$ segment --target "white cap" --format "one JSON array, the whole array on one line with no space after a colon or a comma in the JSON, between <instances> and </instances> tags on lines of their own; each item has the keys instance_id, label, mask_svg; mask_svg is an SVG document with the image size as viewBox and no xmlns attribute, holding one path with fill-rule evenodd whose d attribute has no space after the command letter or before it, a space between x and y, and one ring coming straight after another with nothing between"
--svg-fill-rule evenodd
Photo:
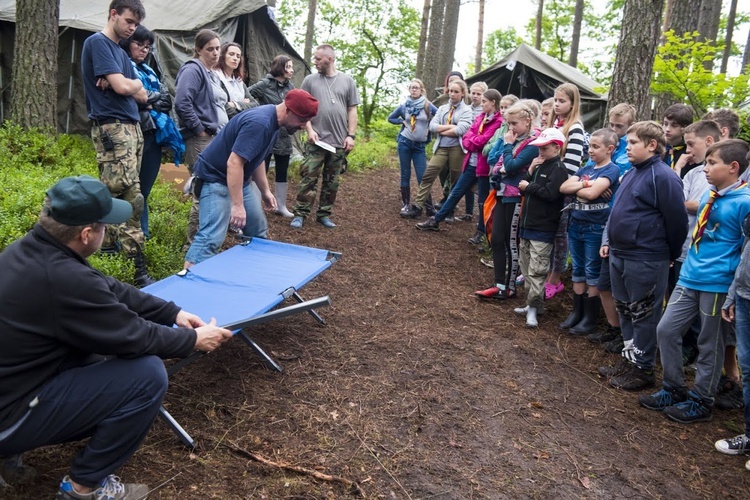
<instances>
[{"instance_id":1,"label":"white cap","mask_svg":"<svg viewBox=\"0 0 750 500\"><path fill-rule=\"evenodd\" d=\"M558 129L554 128L548 128L541 132L541 134L536 139L528 144L540 147L552 143L556 143L562 148L565 143L565 138L563 134Z\"/></svg>"}]
</instances>

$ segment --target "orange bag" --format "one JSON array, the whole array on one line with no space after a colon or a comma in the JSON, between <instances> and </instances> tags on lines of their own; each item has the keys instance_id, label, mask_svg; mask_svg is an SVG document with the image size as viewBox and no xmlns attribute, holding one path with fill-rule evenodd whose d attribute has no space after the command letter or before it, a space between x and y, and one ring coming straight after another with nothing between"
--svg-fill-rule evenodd
<instances>
[{"instance_id":1,"label":"orange bag","mask_svg":"<svg viewBox=\"0 0 750 500\"><path fill-rule=\"evenodd\" d=\"M491 189L487 198L484 202L483 209L483 215L485 226L486 238L488 243L491 244L491 239L493 216L494 209L497 202L497 192L495 189Z\"/></svg>"}]
</instances>

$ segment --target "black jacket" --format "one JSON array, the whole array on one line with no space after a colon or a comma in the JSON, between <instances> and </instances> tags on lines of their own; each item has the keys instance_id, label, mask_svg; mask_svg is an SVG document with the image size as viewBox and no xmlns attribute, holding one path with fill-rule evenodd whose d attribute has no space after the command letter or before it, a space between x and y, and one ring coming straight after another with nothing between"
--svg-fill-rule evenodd
<instances>
[{"instance_id":1,"label":"black jacket","mask_svg":"<svg viewBox=\"0 0 750 500\"><path fill-rule=\"evenodd\" d=\"M556 232L560 221L564 198L560 191L560 187L567 178L567 172L560 158L554 158L544 162L535 169L532 175L527 174L526 179L529 183L524 192L523 208L521 214L520 227L534 231L551 232Z\"/></svg>"},{"instance_id":2,"label":"black jacket","mask_svg":"<svg viewBox=\"0 0 750 500\"><path fill-rule=\"evenodd\" d=\"M163 358L186 357L193 351L197 335L194 329L172 327L180 308L173 303L162 300L103 274L91 267L84 258L55 239L37 224L26 236L10 245L0 255L0 381L0 430L7 428L19 418L45 383L62 371L87 364L86 360L94 353L129 358L155 354Z\"/></svg>"},{"instance_id":3,"label":"black jacket","mask_svg":"<svg viewBox=\"0 0 750 500\"><path fill-rule=\"evenodd\" d=\"M277 105L283 102L285 97L288 92L295 88L291 80L281 83L269 73L264 78L247 89L251 95L257 100L260 105L269 104ZM286 155L291 155L292 151L292 141L291 137L283 127L280 130L279 136L273 150L273 154Z\"/></svg>"}]
</instances>

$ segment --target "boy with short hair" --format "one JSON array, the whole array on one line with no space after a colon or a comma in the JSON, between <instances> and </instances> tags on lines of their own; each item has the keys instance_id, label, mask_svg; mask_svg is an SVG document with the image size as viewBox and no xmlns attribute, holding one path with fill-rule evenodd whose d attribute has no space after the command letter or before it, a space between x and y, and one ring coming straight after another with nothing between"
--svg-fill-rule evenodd
<instances>
[{"instance_id":1,"label":"boy with short hair","mask_svg":"<svg viewBox=\"0 0 750 500\"><path fill-rule=\"evenodd\" d=\"M563 206L563 196L560 192L560 187L567 178L567 172L560 158L560 152L565 143L565 136L557 128L547 128L530 145L539 147L539 156L532 161L525 179L521 180L518 187L524 196L519 222L518 234L521 239L519 247L519 261L528 289L525 307L513 309L518 314L525 315L527 327L538 327L537 314L544 313L544 283L549 267L550 258Z\"/></svg>"},{"instance_id":2,"label":"boy with short hair","mask_svg":"<svg viewBox=\"0 0 750 500\"><path fill-rule=\"evenodd\" d=\"M656 327L662 315L662 300L665 295L670 263L678 258L687 232L687 218L683 198L681 181L660 158L665 146L664 129L656 123L644 121L636 123L628 129L628 155L633 167L623 178L612 208L607 231L609 246L602 246L600 253L603 257L609 256L613 296L619 314L624 343L621 363L616 367L601 367L599 373L608 378L611 386L628 390L636 390L654 385L654 366L656 351Z\"/></svg>"},{"instance_id":3,"label":"boy with short hair","mask_svg":"<svg viewBox=\"0 0 750 500\"><path fill-rule=\"evenodd\" d=\"M633 105L626 103L621 103L616 105L610 110L608 128L617 134L619 141L612 155L612 162L616 164L620 169L620 177L626 173L632 166L627 156L627 130L636 120L636 110Z\"/></svg>"},{"instance_id":4,"label":"boy with short hair","mask_svg":"<svg viewBox=\"0 0 750 500\"><path fill-rule=\"evenodd\" d=\"M750 192L745 181L739 181L739 176L748 167L747 154L750 147L743 141L731 139L714 144L707 150L704 171L711 188L702 198L688 253L677 284L670 298L665 312L657 328L657 336L663 370L663 389L654 394L640 396L639 403L646 408L661 411L670 419L683 423L710 420L715 393L723 365L724 347L721 309L739 263L743 240L742 223L750 213ZM689 391L684 379L682 356L682 338L696 317L700 318L701 326L698 342L699 354L697 359L694 387Z\"/></svg>"},{"instance_id":5,"label":"boy with short hair","mask_svg":"<svg viewBox=\"0 0 750 500\"><path fill-rule=\"evenodd\" d=\"M666 150L662 159L672 169L685 151L686 146L683 138L684 128L691 124L694 116L692 108L684 104L679 103L671 106L666 109L663 116L662 125L664 129L664 137L666 141ZM684 168L681 174L682 178L694 165Z\"/></svg>"},{"instance_id":6,"label":"boy with short hair","mask_svg":"<svg viewBox=\"0 0 750 500\"><path fill-rule=\"evenodd\" d=\"M702 120L711 120L716 122L719 126L721 134L720 140L724 140L736 137L736 136L740 129L740 118L738 114L735 110L728 108L721 108L705 114Z\"/></svg>"}]
</instances>

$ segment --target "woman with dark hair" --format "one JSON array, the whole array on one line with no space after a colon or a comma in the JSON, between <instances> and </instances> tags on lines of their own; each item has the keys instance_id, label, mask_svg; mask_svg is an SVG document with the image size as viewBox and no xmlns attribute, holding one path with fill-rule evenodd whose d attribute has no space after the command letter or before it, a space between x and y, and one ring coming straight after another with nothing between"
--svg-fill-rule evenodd
<instances>
[{"instance_id":1,"label":"woman with dark hair","mask_svg":"<svg viewBox=\"0 0 750 500\"><path fill-rule=\"evenodd\" d=\"M186 147L185 159L192 177L193 167L199 155L208 145L221 128L229 121L225 108L228 98L217 75L211 71L219 61L221 45L219 34L204 28L198 32L195 38L194 57L183 64L176 77L175 109L179 119L181 132L185 141ZM193 204L190 211L188 226L187 243L191 243L198 227L198 200L193 196Z\"/></svg>"},{"instance_id":2,"label":"woman with dark hair","mask_svg":"<svg viewBox=\"0 0 750 500\"><path fill-rule=\"evenodd\" d=\"M291 90L295 88L291 80L294 74L293 62L291 58L285 55L278 55L272 61L269 74L263 79L253 85L249 89L250 94L261 104L269 104L276 105L283 102L285 95ZM287 189L288 191L287 174L289 162L292 151L292 142L291 137L282 126L272 153L275 161L275 195L277 202L276 213L291 219L295 215L286 208ZM266 158L266 170L270 167L271 155Z\"/></svg>"},{"instance_id":3,"label":"woman with dark hair","mask_svg":"<svg viewBox=\"0 0 750 500\"><path fill-rule=\"evenodd\" d=\"M150 239L148 204L148 197L158 175L161 165L162 145L173 149L175 165L179 165L185 150L185 145L175 123L169 115L172 107L172 98L166 86L160 82L156 73L145 61L152 50L155 40L154 34L142 25L139 25L130 37L119 42L130 58L136 73L148 94L148 101L144 104L139 104L140 124L144 139L142 158L139 176L141 192L144 198L143 211L141 217L141 226L145 237Z\"/></svg>"},{"instance_id":4,"label":"woman with dark hair","mask_svg":"<svg viewBox=\"0 0 750 500\"><path fill-rule=\"evenodd\" d=\"M228 96L228 101L225 108L227 115L230 119L242 110L249 109L258 105L257 101L249 94L248 89L244 81L245 76L244 63L242 56L242 51L240 45L234 42L229 42L222 45L219 60L217 66L214 71L218 76Z\"/></svg>"}]
</instances>

